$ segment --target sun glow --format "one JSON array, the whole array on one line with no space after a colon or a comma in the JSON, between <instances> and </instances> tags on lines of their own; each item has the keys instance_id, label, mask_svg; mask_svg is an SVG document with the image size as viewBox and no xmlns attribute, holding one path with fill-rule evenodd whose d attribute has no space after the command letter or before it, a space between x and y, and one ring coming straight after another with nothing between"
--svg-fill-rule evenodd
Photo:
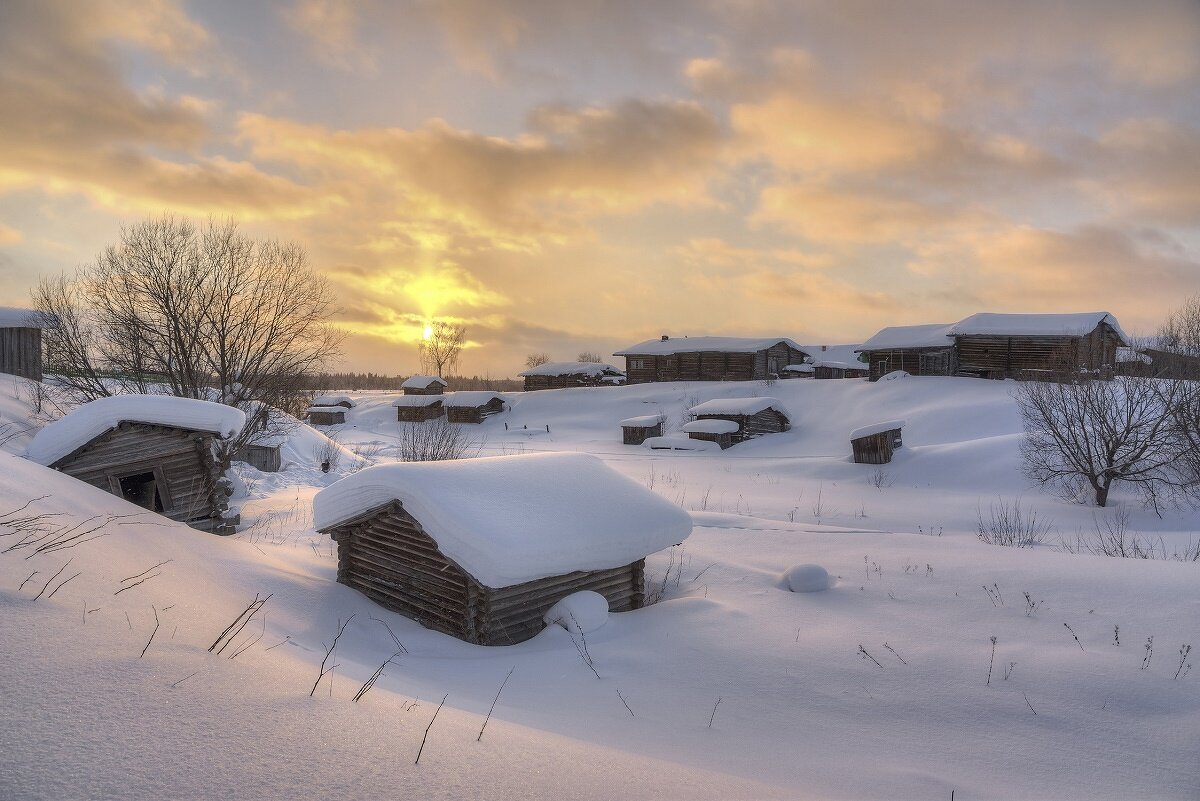
<instances>
[{"instance_id":1,"label":"sun glow","mask_svg":"<svg viewBox=\"0 0 1200 801\"><path fill-rule=\"evenodd\" d=\"M424 327L422 337L423 340L427 341L431 339L433 334L433 328L431 324L426 324Z\"/></svg>"}]
</instances>

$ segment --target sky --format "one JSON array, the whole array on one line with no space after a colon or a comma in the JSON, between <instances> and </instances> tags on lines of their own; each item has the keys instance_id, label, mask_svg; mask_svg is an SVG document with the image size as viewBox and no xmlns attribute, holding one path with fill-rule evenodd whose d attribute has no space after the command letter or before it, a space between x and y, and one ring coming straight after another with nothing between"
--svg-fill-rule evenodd
<instances>
[{"instance_id":1,"label":"sky","mask_svg":"<svg viewBox=\"0 0 1200 801\"><path fill-rule=\"evenodd\" d=\"M1200 289L1200 2L1063 2L668 0L645 2L286 0L259 2L4 0L0 19L0 305L24 305L38 279L89 264L126 226L162 213L235 220L251 235L298 242L336 292L337 323L350 333L336 368L408 375L418 369L417 345L431 320L466 326L461 373L514 377L530 352L565 361L586 350L603 354L660 334L786 336L805 343L861 342L886 325L951 322L978 311L1039 312L1111 311L1129 333L1152 334L1165 314Z\"/></svg>"}]
</instances>

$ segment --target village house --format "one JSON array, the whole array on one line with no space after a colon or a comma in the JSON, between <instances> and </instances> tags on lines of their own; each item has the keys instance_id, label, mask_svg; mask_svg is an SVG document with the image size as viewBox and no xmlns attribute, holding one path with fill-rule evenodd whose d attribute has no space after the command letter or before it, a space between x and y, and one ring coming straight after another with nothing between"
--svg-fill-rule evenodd
<instances>
[{"instance_id":1,"label":"village house","mask_svg":"<svg viewBox=\"0 0 1200 801\"><path fill-rule=\"evenodd\" d=\"M26 457L172 519L219 534L234 534L237 518L227 512L233 484L223 476L215 448L216 440L235 436L245 424L245 414L239 409L211 402L167 396L127 395L96 399L81 406L39 431L28 447Z\"/></svg>"},{"instance_id":2,"label":"village house","mask_svg":"<svg viewBox=\"0 0 1200 801\"><path fill-rule=\"evenodd\" d=\"M320 491L314 498L315 527L337 542L338 556L337 580L387 608L411 618L425 626L480 645L507 645L527 640L545 627L543 616L559 599L586 589L603 595L614 613L640 608L645 602L645 556L681 542L692 532L690 515L588 454L551 453L433 462L396 463L367 468Z\"/></svg>"},{"instance_id":3,"label":"village house","mask_svg":"<svg viewBox=\"0 0 1200 801\"><path fill-rule=\"evenodd\" d=\"M612 386L624 384L626 374L610 364L586 362L550 362L526 370L518 374L524 379L524 391L577 387Z\"/></svg>"},{"instance_id":4,"label":"village house","mask_svg":"<svg viewBox=\"0 0 1200 801\"><path fill-rule=\"evenodd\" d=\"M802 363L811 355L793 340L780 337L751 338L706 336L674 338L664 335L659 339L642 342L619 351L613 355L625 357L627 382L631 384L673 381L739 381L762 380L779 376L787 366Z\"/></svg>"}]
</instances>

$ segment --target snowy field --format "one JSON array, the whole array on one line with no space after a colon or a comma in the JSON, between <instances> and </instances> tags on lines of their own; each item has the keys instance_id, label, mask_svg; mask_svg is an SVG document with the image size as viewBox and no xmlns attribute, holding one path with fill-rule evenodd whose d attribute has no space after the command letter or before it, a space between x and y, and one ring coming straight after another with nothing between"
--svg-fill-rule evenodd
<instances>
[{"instance_id":1,"label":"snowy field","mask_svg":"<svg viewBox=\"0 0 1200 801\"><path fill-rule=\"evenodd\" d=\"M663 600L640 611L613 615L585 640L594 673L565 629L552 627L520 646L470 646L388 612L336 581L333 544L312 529L311 499L318 490L365 463L395 461L400 436L390 393L358 393L336 433L342 459L329 476L316 468L324 437L304 426L289 437L280 474L239 468L240 533L225 539L174 524L20 457L29 443L30 396L19 381L0 375L0 512L53 514L54 525L104 526L68 547L14 548L22 534L0 525L0 630L6 654L0 676L6 722L0 729L0 798L546 798L1016 799L1200 799L1200 672L1180 665L1180 646L1200 643L1200 564L1064 553L1057 543L1088 537L1114 513L1045 495L1022 479L1017 445L1022 435L1010 383L950 378L647 385L507 394L511 409L469 429L480 456L557 450L589 453L692 514L691 538L648 559L649 590ZM677 432L685 408L717 397L776 397L792 416L793 429L716 452L655 451L621 444L620 419L663 413ZM1028 550L988 546L975 537L979 516L1017 500L1051 527L1046 543ZM1177 509L1156 517L1116 491L1134 529L1170 553L1200 538L1200 513ZM849 431L904 418L904 446L889 466L851 463ZM800 564L821 564L836 580L825 592L789 593L781 576ZM255 598L271 596L219 655L208 648ZM335 633L349 619L324 675L310 696ZM371 690L354 702L355 693L391 658Z\"/></svg>"}]
</instances>

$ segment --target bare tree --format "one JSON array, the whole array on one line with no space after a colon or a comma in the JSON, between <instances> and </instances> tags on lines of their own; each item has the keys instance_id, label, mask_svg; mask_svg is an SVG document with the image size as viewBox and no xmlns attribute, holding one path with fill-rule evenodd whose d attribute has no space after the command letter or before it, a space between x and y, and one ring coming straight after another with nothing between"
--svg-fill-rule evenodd
<instances>
[{"instance_id":1,"label":"bare tree","mask_svg":"<svg viewBox=\"0 0 1200 801\"><path fill-rule=\"evenodd\" d=\"M430 327L430 336L423 340L419 347L422 371L442 377L447 370L457 368L459 355L465 344L465 326L452 324L444 321L435 321Z\"/></svg>"},{"instance_id":2,"label":"bare tree","mask_svg":"<svg viewBox=\"0 0 1200 801\"><path fill-rule=\"evenodd\" d=\"M578 354L577 361L583 363L603 363L603 359L599 353L585 351Z\"/></svg>"},{"instance_id":3,"label":"bare tree","mask_svg":"<svg viewBox=\"0 0 1200 801\"><path fill-rule=\"evenodd\" d=\"M122 229L119 244L111 246L73 278L65 275L43 280L34 292L35 309L58 323L45 331L47 367L74 400L81 401L130 391L219 401L247 411L248 425L239 437L223 446L228 455L271 425L270 407L291 408L301 401L300 379L318 370L338 349L345 334L327 323L333 309L328 282L308 268L305 251L296 244L254 239L242 234L232 221L197 226L185 219L166 214Z\"/></svg>"},{"instance_id":4,"label":"bare tree","mask_svg":"<svg viewBox=\"0 0 1200 801\"><path fill-rule=\"evenodd\" d=\"M538 352L527 355L525 362L525 368L530 369L549 363L551 360L550 354L543 352Z\"/></svg>"},{"instance_id":5,"label":"bare tree","mask_svg":"<svg viewBox=\"0 0 1200 801\"><path fill-rule=\"evenodd\" d=\"M1132 483L1146 502L1158 511L1162 503L1190 492L1195 484L1185 468L1196 452L1187 439L1179 436L1177 409L1185 382L1120 376L1110 381L1064 378L1062 382L1021 382L1015 394L1027 434L1021 444L1025 475L1041 484L1050 486L1071 499L1089 492L1098 506L1105 506L1114 481Z\"/></svg>"},{"instance_id":6,"label":"bare tree","mask_svg":"<svg viewBox=\"0 0 1200 801\"><path fill-rule=\"evenodd\" d=\"M1200 295L1193 295L1184 301L1183 305L1169 313L1159 329L1157 344L1164 349L1185 355L1200 356Z\"/></svg>"}]
</instances>

